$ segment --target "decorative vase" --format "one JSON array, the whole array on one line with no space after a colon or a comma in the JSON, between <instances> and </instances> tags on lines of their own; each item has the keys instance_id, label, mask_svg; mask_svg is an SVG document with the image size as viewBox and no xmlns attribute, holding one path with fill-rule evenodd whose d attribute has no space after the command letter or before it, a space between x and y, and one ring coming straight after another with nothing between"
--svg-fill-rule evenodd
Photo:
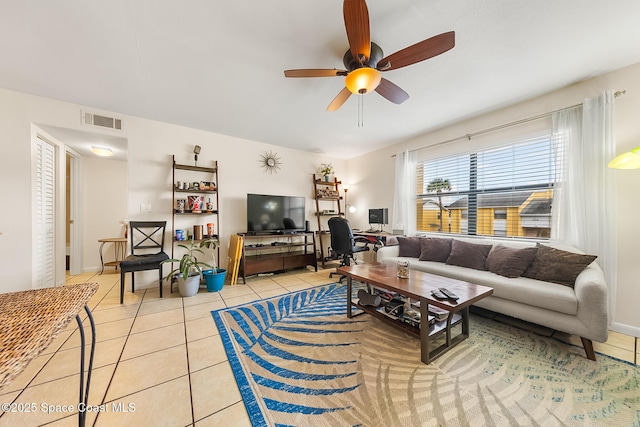
<instances>
[{"instance_id":1,"label":"decorative vase","mask_svg":"<svg viewBox=\"0 0 640 427\"><path fill-rule=\"evenodd\" d=\"M327 182L329 181L329 175L324 175L324 181Z\"/></svg>"},{"instance_id":2,"label":"decorative vase","mask_svg":"<svg viewBox=\"0 0 640 427\"><path fill-rule=\"evenodd\" d=\"M211 269L212 270L204 270L203 272L208 292L218 292L222 290L226 276L226 269L217 268L215 272Z\"/></svg>"},{"instance_id":3,"label":"decorative vase","mask_svg":"<svg viewBox=\"0 0 640 427\"><path fill-rule=\"evenodd\" d=\"M201 213L202 208L203 204L203 196L194 196L190 195L189 197L188 195L188 200L189 210L193 213Z\"/></svg>"},{"instance_id":4,"label":"decorative vase","mask_svg":"<svg viewBox=\"0 0 640 427\"><path fill-rule=\"evenodd\" d=\"M178 286L179 294L183 297L191 297L197 294L199 289L200 281L200 275L189 276L186 280L182 277L178 277L177 282L178 280Z\"/></svg>"}]
</instances>

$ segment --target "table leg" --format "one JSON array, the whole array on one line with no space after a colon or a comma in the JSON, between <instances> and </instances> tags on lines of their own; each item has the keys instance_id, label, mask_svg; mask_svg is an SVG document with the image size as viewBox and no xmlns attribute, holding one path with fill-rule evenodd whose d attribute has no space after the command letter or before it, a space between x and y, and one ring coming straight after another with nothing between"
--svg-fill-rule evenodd
<instances>
[{"instance_id":1,"label":"table leg","mask_svg":"<svg viewBox=\"0 0 640 427\"><path fill-rule=\"evenodd\" d=\"M467 307L460 311L460 313L462 317L462 335L466 336L467 338L470 334L470 322L469 311L469 307Z\"/></svg>"},{"instance_id":2,"label":"table leg","mask_svg":"<svg viewBox=\"0 0 640 427\"><path fill-rule=\"evenodd\" d=\"M76 315L76 320L78 324L81 339L80 356L80 385L79 390L78 423L79 427L84 427L86 423L86 409L88 402L89 391L94 357L96 340L95 325L91 312L86 304L84 308L88 316L90 322L92 334L91 346L87 373L86 382L84 377L85 355L85 337L83 323L79 315Z\"/></svg>"},{"instance_id":3,"label":"table leg","mask_svg":"<svg viewBox=\"0 0 640 427\"><path fill-rule=\"evenodd\" d=\"M348 318L352 318L352 300L351 302L352 294L352 278L351 276L347 276L347 296L346 300L347 304L347 316Z\"/></svg>"},{"instance_id":4,"label":"table leg","mask_svg":"<svg viewBox=\"0 0 640 427\"><path fill-rule=\"evenodd\" d=\"M119 261L123 259L124 259L125 254L126 250L126 243L124 242L117 242L114 244L115 256L115 261ZM116 270L118 269L118 265L116 265Z\"/></svg>"},{"instance_id":5,"label":"table leg","mask_svg":"<svg viewBox=\"0 0 640 427\"><path fill-rule=\"evenodd\" d=\"M101 242L101 244L99 248L99 253L101 264L101 270L99 274L103 274L104 268L103 251L103 247L105 243L106 242Z\"/></svg>"},{"instance_id":6,"label":"table leg","mask_svg":"<svg viewBox=\"0 0 640 427\"><path fill-rule=\"evenodd\" d=\"M430 354L431 350L430 345L430 330L428 319L428 303L426 298L420 298L420 312L421 316L420 321L420 332L421 354L421 361L426 364L430 364Z\"/></svg>"}]
</instances>

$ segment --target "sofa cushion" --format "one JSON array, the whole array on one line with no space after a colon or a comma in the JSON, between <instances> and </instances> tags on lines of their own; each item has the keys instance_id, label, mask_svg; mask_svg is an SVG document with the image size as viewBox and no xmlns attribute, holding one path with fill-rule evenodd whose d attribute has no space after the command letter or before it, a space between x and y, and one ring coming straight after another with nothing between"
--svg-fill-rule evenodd
<instances>
[{"instance_id":1,"label":"sofa cushion","mask_svg":"<svg viewBox=\"0 0 640 427\"><path fill-rule=\"evenodd\" d=\"M453 239L449 238L420 238L421 251L419 256L419 260L424 261L446 262L451 252L452 243Z\"/></svg>"},{"instance_id":2,"label":"sofa cushion","mask_svg":"<svg viewBox=\"0 0 640 427\"><path fill-rule=\"evenodd\" d=\"M576 315L578 308L578 301L575 293L572 288L555 284L522 277L515 278L507 278L488 271L480 271L436 262L423 261L411 263L411 270L420 271L491 287L494 291L490 298L499 298L549 310L569 315ZM392 257L382 261L387 264L395 265L398 260L411 260L407 258Z\"/></svg>"},{"instance_id":3,"label":"sofa cushion","mask_svg":"<svg viewBox=\"0 0 640 427\"><path fill-rule=\"evenodd\" d=\"M419 237L398 237L399 251L399 256L406 257L410 257L419 258L421 250L420 241Z\"/></svg>"},{"instance_id":4,"label":"sofa cushion","mask_svg":"<svg viewBox=\"0 0 640 427\"><path fill-rule=\"evenodd\" d=\"M515 278L521 276L531 264L537 254L538 248L534 247L520 249L501 245L494 245L488 255L486 261L486 269L492 272L508 278Z\"/></svg>"},{"instance_id":5,"label":"sofa cushion","mask_svg":"<svg viewBox=\"0 0 640 427\"><path fill-rule=\"evenodd\" d=\"M573 287L577 276L590 264L597 258L597 256L575 253L539 244L536 256L531 264L523 274L524 277L555 283L571 287Z\"/></svg>"},{"instance_id":6,"label":"sofa cushion","mask_svg":"<svg viewBox=\"0 0 640 427\"><path fill-rule=\"evenodd\" d=\"M464 267L479 270L486 270L486 259L493 245L475 244L454 239L452 242L451 252L446 261L446 264Z\"/></svg>"}]
</instances>

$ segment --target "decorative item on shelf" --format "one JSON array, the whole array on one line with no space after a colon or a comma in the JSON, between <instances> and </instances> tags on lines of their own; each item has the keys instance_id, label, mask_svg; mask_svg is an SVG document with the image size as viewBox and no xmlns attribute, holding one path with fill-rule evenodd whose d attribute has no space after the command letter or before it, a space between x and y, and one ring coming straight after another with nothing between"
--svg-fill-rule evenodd
<instances>
[{"instance_id":1,"label":"decorative item on shelf","mask_svg":"<svg viewBox=\"0 0 640 427\"><path fill-rule=\"evenodd\" d=\"M201 148L199 145L195 145L194 150L194 165L197 166L198 156L201 150Z\"/></svg>"},{"instance_id":2,"label":"decorative item on shelf","mask_svg":"<svg viewBox=\"0 0 640 427\"><path fill-rule=\"evenodd\" d=\"M119 221L123 228L124 228L124 232L123 234L125 238L128 238L128 234L129 222L127 219L124 218Z\"/></svg>"},{"instance_id":3,"label":"decorative item on shelf","mask_svg":"<svg viewBox=\"0 0 640 427\"><path fill-rule=\"evenodd\" d=\"M397 264L397 277L403 279L405 279L409 278L410 271L409 266L410 268L410 262L408 261L398 261Z\"/></svg>"},{"instance_id":4,"label":"decorative item on shelf","mask_svg":"<svg viewBox=\"0 0 640 427\"><path fill-rule=\"evenodd\" d=\"M196 196L190 195L189 197L188 195L188 200L189 210L193 213L201 213L203 202L203 196Z\"/></svg>"},{"instance_id":5,"label":"decorative item on shelf","mask_svg":"<svg viewBox=\"0 0 640 427\"><path fill-rule=\"evenodd\" d=\"M193 190L197 191L201 190L200 185L200 183L198 182L193 182L192 186Z\"/></svg>"},{"instance_id":6,"label":"decorative item on shelf","mask_svg":"<svg viewBox=\"0 0 640 427\"><path fill-rule=\"evenodd\" d=\"M208 223L206 224L207 230L207 236L210 238L214 236L214 224L212 223Z\"/></svg>"},{"instance_id":7,"label":"decorative item on shelf","mask_svg":"<svg viewBox=\"0 0 640 427\"><path fill-rule=\"evenodd\" d=\"M203 236L203 225L194 225L193 228L193 232L194 240L202 240Z\"/></svg>"},{"instance_id":8,"label":"decorative item on shelf","mask_svg":"<svg viewBox=\"0 0 640 427\"><path fill-rule=\"evenodd\" d=\"M316 197L320 199L325 198L335 198L339 197L339 192L330 188L321 188L323 189L318 189L316 192Z\"/></svg>"},{"instance_id":9,"label":"decorative item on shelf","mask_svg":"<svg viewBox=\"0 0 640 427\"><path fill-rule=\"evenodd\" d=\"M177 212L180 213L184 213L185 211L186 199L177 199Z\"/></svg>"},{"instance_id":10,"label":"decorative item on shelf","mask_svg":"<svg viewBox=\"0 0 640 427\"><path fill-rule=\"evenodd\" d=\"M208 200L206 204L206 208L207 212L213 212L214 208L214 206L211 200L211 198L208 198Z\"/></svg>"},{"instance_id":11,"label":"decorative item on shelf","mask_svg":"<svg viewBox=\"0 0 640 427\"><path fill-rule=\"evenodd\" d=\"M335 173L332 164L330 163L323 163L317 168L317 173L324 176L324 180L325 182L329 182L329 176Z\"/></svg>"},{"instance_id":12,"label":"decorative item on shelf","mask_svg":"<svg viewBox=\"0 0 640 427\"><path fill-rule=\"evenodd\" d=\"M182 241L186 240L186 237L183 230L182 229L178 229L176 230L175 231L175 240L178 241Z\"/></svg>"},{"instance_id":13,"label":"decorative item on shelf","mask_svg":"<svg viewBox=\"0 0 640 427\"><path fill-rule=\"evenodd\" d=\"M272 174L277 173L280 168L281 163L280 158L277 154L270 151L265 151L260 157L259 161L265 172Z\"/></svg>"}]
</instances>

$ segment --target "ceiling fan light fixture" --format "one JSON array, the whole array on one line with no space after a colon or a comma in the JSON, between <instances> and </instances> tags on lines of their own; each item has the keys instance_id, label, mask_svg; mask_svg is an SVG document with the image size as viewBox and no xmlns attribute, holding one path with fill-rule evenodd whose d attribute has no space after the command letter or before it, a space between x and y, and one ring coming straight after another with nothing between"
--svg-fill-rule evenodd
<instances>
[{"instance_id":1,"label":"ceiling fan light fixture","mask_svg":"<svg viewBox=\"0 0 640 427\"><path fill-rule=\"evenodd\" d=\"M371 92L377 88L381 81L381 75L379 71L373 68L367 67L361 67L363 68L358 68L350 72L345 79L345 84L351 93L356 94L363 94Z\"/></svg>"}]
</instances>

